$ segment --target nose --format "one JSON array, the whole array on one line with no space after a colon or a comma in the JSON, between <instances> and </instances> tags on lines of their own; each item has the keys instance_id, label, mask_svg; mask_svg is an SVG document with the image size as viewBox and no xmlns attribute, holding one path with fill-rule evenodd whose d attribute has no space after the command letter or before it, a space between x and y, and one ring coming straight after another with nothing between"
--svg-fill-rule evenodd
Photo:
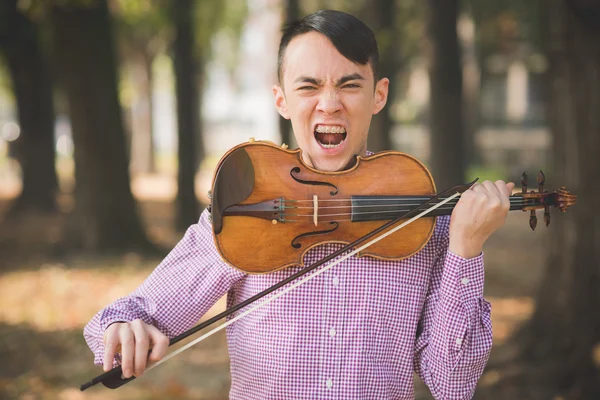
<instances>
[{"instance_id":1,"label":"nose","mask_svg":"<svg viewBox=\"0 0 600 400\"><path fill-rule=\"evenodd\" d=\"M327 114L333 114L339 111L342 107L337 90L327 90L322 92L317 105L317 111Z\"/></svg>"}]
</instances>

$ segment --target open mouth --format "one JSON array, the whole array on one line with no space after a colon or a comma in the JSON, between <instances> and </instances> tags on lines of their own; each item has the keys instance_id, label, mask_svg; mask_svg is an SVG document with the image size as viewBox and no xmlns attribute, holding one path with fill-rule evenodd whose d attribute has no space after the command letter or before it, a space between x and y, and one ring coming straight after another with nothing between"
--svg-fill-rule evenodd
<instances>
[{"instance_id":1,"label":"open mouth","mask_svg":"<svg viewBox=\"0 0 600 400\"><path fill-rule=\"evenodd\" d=\"M346 138L347 133L344 127L332 125L318 125L314 131L315 137L317 141L323 148L327 149L331 149L339 147L343 143Z\"/></svg>"}]
</instances>

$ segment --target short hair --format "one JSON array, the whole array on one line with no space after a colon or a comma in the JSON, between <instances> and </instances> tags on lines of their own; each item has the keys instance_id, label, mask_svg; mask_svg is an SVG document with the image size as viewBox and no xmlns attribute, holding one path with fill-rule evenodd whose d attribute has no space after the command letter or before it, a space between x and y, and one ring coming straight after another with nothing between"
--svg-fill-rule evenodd
<instances>
[{"instance_id":1,"label":"short hair","mask_svg":"<svg viewBox=\"0 0 600 400\"><path fill-rule=\"evenodd\" d=\"M285 51L292 39L302 34L314 31L322 34L327 37L338 51L347 59L359 65L365 65L370 63L374 77L375 82L377 82L379 71L379 56L377 44L373 31L364 23L352 15L337 10L320 10L301 19L290 23L284 28L278 51L278 80L282 84L282 71Z\"/></svg>"}]
</instances>

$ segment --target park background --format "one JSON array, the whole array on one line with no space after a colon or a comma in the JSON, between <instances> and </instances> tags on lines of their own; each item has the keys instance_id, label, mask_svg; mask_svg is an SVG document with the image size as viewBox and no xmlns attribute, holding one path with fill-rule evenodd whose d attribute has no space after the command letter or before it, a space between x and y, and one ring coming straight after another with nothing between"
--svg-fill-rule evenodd
<instances>
[{"instance_id":1,"label":"park background","mask_svg":"<svg viewBox=\"0 0 600 400\"><path fill-rule=\"evenodd\" d=\"M77 386L101 372L82 338L82 328L97 310L137 287L205 209L214 166L227 149L252 137L295 146L289 124L274 111L271 87L276 81L276 53L282 25L321 8L339 9L359 16L375 31L380 47L382 74L393 80L387 107L374 119L369 141L369 150L395 149L415 155L430 168L439 189L475 178L512 180L520 191L521 173L529 172L529 189L535 189L538 170L545 172L547 191L564 186L578 197L578 203L564 214L552 209L552 224L546 229L540 211L537 230L529 229L529 213L511 212L504 227L486 243L486 298L492 302L494 345L491 358L479 384L475 399L600 399L600 261L600 216L595 208L600 159L600 2L580 0L490 1L456 0L1 0L0 5L0 355L0 399L226 399L230 381L225 335L219 334L114 392L99 386L81 393ZM432 398L416 377L417 399ZM221 299L209 313L213 315L225 307Z\"/></svg>"}]
</instances>

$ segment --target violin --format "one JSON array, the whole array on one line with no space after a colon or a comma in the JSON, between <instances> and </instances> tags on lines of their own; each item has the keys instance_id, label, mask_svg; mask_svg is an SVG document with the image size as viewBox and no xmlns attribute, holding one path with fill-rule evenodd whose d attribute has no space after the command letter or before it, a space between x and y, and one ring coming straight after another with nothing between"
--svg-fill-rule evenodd
<instances>
[{"instance_id":1,"label":"violin","mask_svg":"<svg viewBox=\"0 0 600 400\"><path fill-rule=\"evenodd\" d=\"M224 155L215 168L209 206L215 244L224 261L233 267L252 274L268 273L292 266L303 266L303 256L309 249L324 243L344 243L343 247L315 263L303 268L269 288L233 306L170 340L170 346L239 311L237 315L146 368L151 369L327 270L350 256L366 256L390 260L399 260L411 256L424 247L434 232L436 216L451 214L461 193L469 189L476 181L456 186L437 194L433 178L425 166L414 157L397 151L387 151L364 157L358 156L347 170L336 172L319 171L303 163L301 150L288 150L286 146L278 146L271 142L250 140L233 148ZM544 189L545 177L541 170L538 176L538 191L527 191L527 173L522 174L522 192L510 195L510 210L530 211L530 227L535 230L537 223L536 210L543 209L546 227L550 224L550 208L555 207L563 212L576 203L576 197L563 187L551 193ZM81 391L99 383L113 390L137 378L123 378L120 365L80 386ZM252 303L282 288L261 303ZM318 269L336 257L340 258Z\"/></svg>"},{"instance_id":2,"label":"violin","mask_svg":"<svg viewBox=\"0 0 600 400\"><path fill-rule=\"evenodd\" d=\"M379 227L384 222L400 217L436 196L436 187L430 172L419 160L407 154L395 151L382 152L366 157L357 156L353 167L339 172L322 172L303 163L301 149L289 150L267 141L250 141L233 148L224 155L216 167L212 186L210 207L215 243L224 260L233 267L248 273L266 273L292 266L303 266L303 256L310 249L324 243L351 243ZM434 232L436 216L451 214L459 199L454 199L407 226L396 236L388 236L356 254L360 257L367 256L389 260L400 260L411 256L423 248ZM527 192L527 174L522 177L523 191L510 196L510 210L530 210L530 226L534 230L538 221L534 210L543 209L546 226L550 223L550 207L554 206L563 212L577 200L563 187L551 193L543 189L545 178L541 170L538 179L539 191ZM438 202L445 199L437 196Z\"/></svg>"}]
</instances>

